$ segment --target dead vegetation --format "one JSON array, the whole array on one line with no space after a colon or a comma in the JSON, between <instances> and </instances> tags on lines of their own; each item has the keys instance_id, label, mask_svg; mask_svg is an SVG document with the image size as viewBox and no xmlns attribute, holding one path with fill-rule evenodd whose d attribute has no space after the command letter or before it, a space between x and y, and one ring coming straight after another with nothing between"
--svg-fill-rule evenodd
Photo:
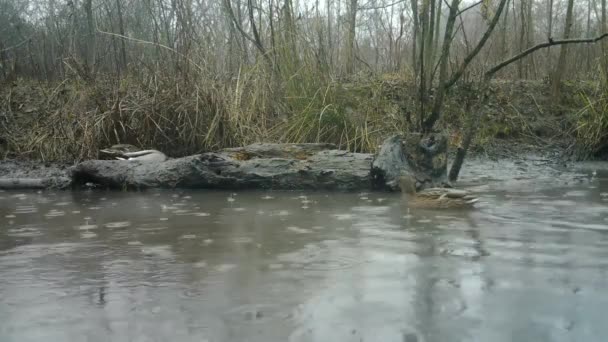
<instances>
[{"instance_id":1,"label":"dead vegetation","mask_svg":"<svg viewBox=\"0 0 608 342\"><path fill-rule=\"evenodd\" d=\"M126 77L119 80L99 78L93 86L77 79L52 84L17 79L0 90L0 135L5 142L5 157L34 159L48 161L78 161L98 157L98 150L116 143L123 143L162 150L172 156L180 156L228 147L241 146L256 142L326 142L351 151L373 152L384 138L393 133L406 131L409 125L407 112L416 104L416 88L410 79L389 75L372 78L368 76L338 81L321 80L300 75L291 78L292 84L285 87L281 99L275 95L267 81L253 69L230 81L202 80L195 82L155 75L148 77ZM525 81L515 82L497 81L492 84L492 97L488 104L489 110L473 146L476 151L488 149L506 139L523 141L538 145L557 144L566 145L576 140L578 153L594 154L603 150L608 130L606 95L591 82L565 83L563 100L558 106L551 101L549 84L541 81ZM463 121L475 97L475 90L465 85L454 88L447 98L445 114L438 127L448 132L452 148L461 143Z\"/></svg>"}]
</instances>

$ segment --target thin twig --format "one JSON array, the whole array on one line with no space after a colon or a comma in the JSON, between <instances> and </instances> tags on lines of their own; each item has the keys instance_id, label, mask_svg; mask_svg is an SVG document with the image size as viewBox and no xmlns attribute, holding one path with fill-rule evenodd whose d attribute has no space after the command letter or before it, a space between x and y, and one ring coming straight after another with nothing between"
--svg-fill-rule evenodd
<instances>
[{"instance_id":1,"label":"thin twig","mask_svg":"<svg viewBox=\"0 0 608 342\"><path fill-rule=\"evenodd\" d=\"M30 36L30 37L17 44L4 49L0 50L0 52L5 52L10 50L15 49L24 44L29 42L33 36Z\"/></svg>"},{"instance_id":2,"label":"thin twig","mask_svg":"<svg viewBox=\"0 0 608 342\"><path fill-rule=\"evenodd\" d=\"M192 59L185 55L172 48L162 44L143 40L138 39L130 37L115 33L103 31L98 28L97 31L102 34L108 35L143 44L148 44L157 46L163 48L172 52L184 58L201 71L206 71L203 67L193 61Z\"/></svg>"}]
</instances>

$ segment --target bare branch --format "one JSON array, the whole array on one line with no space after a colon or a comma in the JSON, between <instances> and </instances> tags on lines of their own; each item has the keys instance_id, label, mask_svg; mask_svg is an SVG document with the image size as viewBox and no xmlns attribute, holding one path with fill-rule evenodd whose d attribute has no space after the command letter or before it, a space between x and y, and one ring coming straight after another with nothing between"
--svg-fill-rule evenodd
<instances>
[{"instance_id":1,"label":"bare branch","mask_svg":"<svg viewBox=\"0 0 608 342\"><path fill-rule=\"evenodd\" d=\"M15 49L26 43L27 43L31 40L32 36L30 36L30 37L17 44L14 45L1 50L0 51L1 52L5 52L10 50Z\"/></svg>"},{"instance_id":2,"label":"bare branch","mask_svg":"<svg viewBox=\"0 0 608 342\"><path fill-rule=\"evenodd\" d=\"M231 5L231 0L224 0L224 3L229 16L233 23L235 27L245 38L253 43L259 51L269 65L272 66L273 64L264 47L261 43L253 17L253 10L250 2L249 13L250 19L252 23L252 27L255 37L251 37L241 26L237 20Z\"/></svg>"},{"instance_id":3,"label":"bare branch","mask_svg":"<svg viewBox=\"0 0 608 342\"><path fill-rule=\"evenodd\" d=\"M556 45L572 44L583 43L594 43L608 37L608 32L599 36L592 38L567 39L559 40L555 40L551 39L547 42L538 44L504 61L493 67L484 73L484 78L488 79L492 77L495 73L512 63L540 49Z\"/></svg>"},{"instance_id":4,"label":"bare branch","mask_svg":"<svg viewBox=\"0 0 608 342\"><path fill-rule=\"evenodd\" d=\"M481 4L482 4L483 1L479 1L459 11L457 15L461 15L465 12Z\"/></svg>"},{"instance_id":5,"label":"bare branch","mask_svg":"<svg viewBox=\"0 0 608 342\"><path fill-rule=\"evenodd\" d=\"M464 73L466 69L480 51L487 41L491 35L493 31L499 20L506 3L507 3L507 0L501 0L498 7L496 12L493 17L486 31L483 36L480 40L477 45L470 54L466 56L460 67L452 76L449 81L445 83L444 87L447 89L451 88L460 78Z\"/></svg>"},{"instance_id":6,"label":"bare branch","mask_svg":"<svg viewBox=\"0 0 608 342\"><path fill-rule=\"evenodd\" d=\"M107 35L142 44L147 44L156 46L165 49L174 53L188 60L194 66L201 71L206 71L203 67L196 63L190 58L172 48L162 44L133 38L126 36L110 32L106 32L101 30L97 26L97 32L101 34Z\"/></svg>"},{"instance_id":7,"label":"bare branch","mask_svg":"<svg viewBox=\"0 0 608 342\"><path fill-rule=\"evenodd\" d=\"M378 6L374 6L366 7L362 6L357 8L357 10L370 10L383 9L397 5L405 2L409 0L400 0L389 4Z\"/></svg>"},{"instance_id":8,"label":"bare branch","mask_svg":"<svg viewBox=\"0 0 608 342\"><path fill-rule=\"evenodd\" d=\"M449 173L449 181L456 181L473 138L485 113L482 107L487 102L489 85L492 76L501 69L510 64L540 49L555 45L583 43L594 43L608 37L608 32L594 38L553 40L551 39L545 43L538 44L498 64L486 72L479 88L482 93L482 95L476 107L471 113L467 121L467 125L462 146L458 148L456 155Z\"/></svg>"}]
</instances>

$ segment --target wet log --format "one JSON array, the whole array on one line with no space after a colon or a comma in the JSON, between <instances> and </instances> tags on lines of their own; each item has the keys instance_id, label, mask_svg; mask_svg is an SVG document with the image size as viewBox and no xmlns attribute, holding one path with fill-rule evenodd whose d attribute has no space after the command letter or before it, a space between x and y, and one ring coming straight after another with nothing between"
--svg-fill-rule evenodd
<instances>
[{"instance_id":1,"label":"wet log","mask_svg":"<svg viewBox=\"0 0 608 342\"><path fill-rule=\"evenodd\" d=\"M23 190L34 189L65 188L69 185L70 181L68 178L0 178L0 189L5 190Z\"/></svg>"},{"instance_id":2,"label":"wet log","mask_svg":"<svg viewBox=\"0 0 608 342\"><path fill-rule=\"evenodd\" d=\"M7 190L30 189L45 189L46 187L47 180L45 179L10 178L4 178L0 180L0 189Z\"/></svg>"},{"instance_id":3,"label":"wet log","mask_svg":"<svg viewBox=\"0 0 608 342\"><path fill-rule=\"evenodd\" d=\"M371 186L370 172L373 156L369 154L353 153L335 149L335 146L327 144L255 144L248 146L174 159L159 163L155 162L96 160L85 161L74 168L72 174L74 184L91 183L110 188L130 189L163 188L258 189L296 189L319 190L369 190Z\"/></svg>"},{"instance_id":4,"label":"wet log","mask_svg":"<svg viewBox=\"0 0 608 342\"><path fill-rule=\"evenodd\" d=\"M413 175L416 180L416 186L418 190L431 187L450 187L447 175L448 145L446 135L439 133L413 133L405 135L396 135L386 139L372 165L371 176L374 189L379 190L398 191L398 179L402 173Z\"/></svg>"},{"instance_id":5,"label":"wet log","mask_svg":"<svg viewBox=\"0 0 608 342\"><path fill-rule=\"evenodd\" d=\"M330 144L257 144L163 161L123 160L89 160L72 167L63 165L45 167L34 163L23 163L7 161L0 163L0 189L64 189L73 186L89 186L122 189L171 188L246 189L369 191L367 190L398 190L397 181L401 173L415 174L418 188L447 185L447 138L439 134L420 135L395 136L386 140L377 155L350 152L341 150Z\"/></svg>"},{"instance_id":6,"label":"wet log","mask_svg":"<svg viewBox=\"0 0 608 342\"><path fill-rule=\"evenodd\" d=\"M66 189L70 187L71 182L70 169L70 165L64 164L56 164L33 161L34 160L14 160L6 159L0 161L0 189L7 190L47 189Z\"/></svg>"}]
</instances>

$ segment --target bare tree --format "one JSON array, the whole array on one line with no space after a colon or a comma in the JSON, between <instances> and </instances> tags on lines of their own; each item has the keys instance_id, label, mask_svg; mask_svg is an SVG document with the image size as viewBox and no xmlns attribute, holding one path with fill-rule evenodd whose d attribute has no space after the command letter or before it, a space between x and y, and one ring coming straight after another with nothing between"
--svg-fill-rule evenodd
<instances>
[{"instance_id":1,"label":"bare tree","mask_svg":"<svg viewBox=\"0 0 608 342\"><path fill-rule=\"evenodd\" d=\"M354 71L355 51L356 25L357 16L358 8L358 0L350 0L348 10L348 27L346 49L346 73L351 75Z\"/></svg>"},{"instance_id":2,"label":"bare tree","mask_svg":"<svg viewBox=\"0 0 608 342\"><path fill-rule=\"evenodd\" d=\"M562 78L564 71L568 49L568 45L561 45L560 48L560 52L558 62L553 73L552 82L552 95L554 99L558 99L560 91L560 86ZM574 0L568 0L567 10L563 35L563 39L569 39L571 31L573 20L573 14Z\"/></svg>"}]
</instances>

